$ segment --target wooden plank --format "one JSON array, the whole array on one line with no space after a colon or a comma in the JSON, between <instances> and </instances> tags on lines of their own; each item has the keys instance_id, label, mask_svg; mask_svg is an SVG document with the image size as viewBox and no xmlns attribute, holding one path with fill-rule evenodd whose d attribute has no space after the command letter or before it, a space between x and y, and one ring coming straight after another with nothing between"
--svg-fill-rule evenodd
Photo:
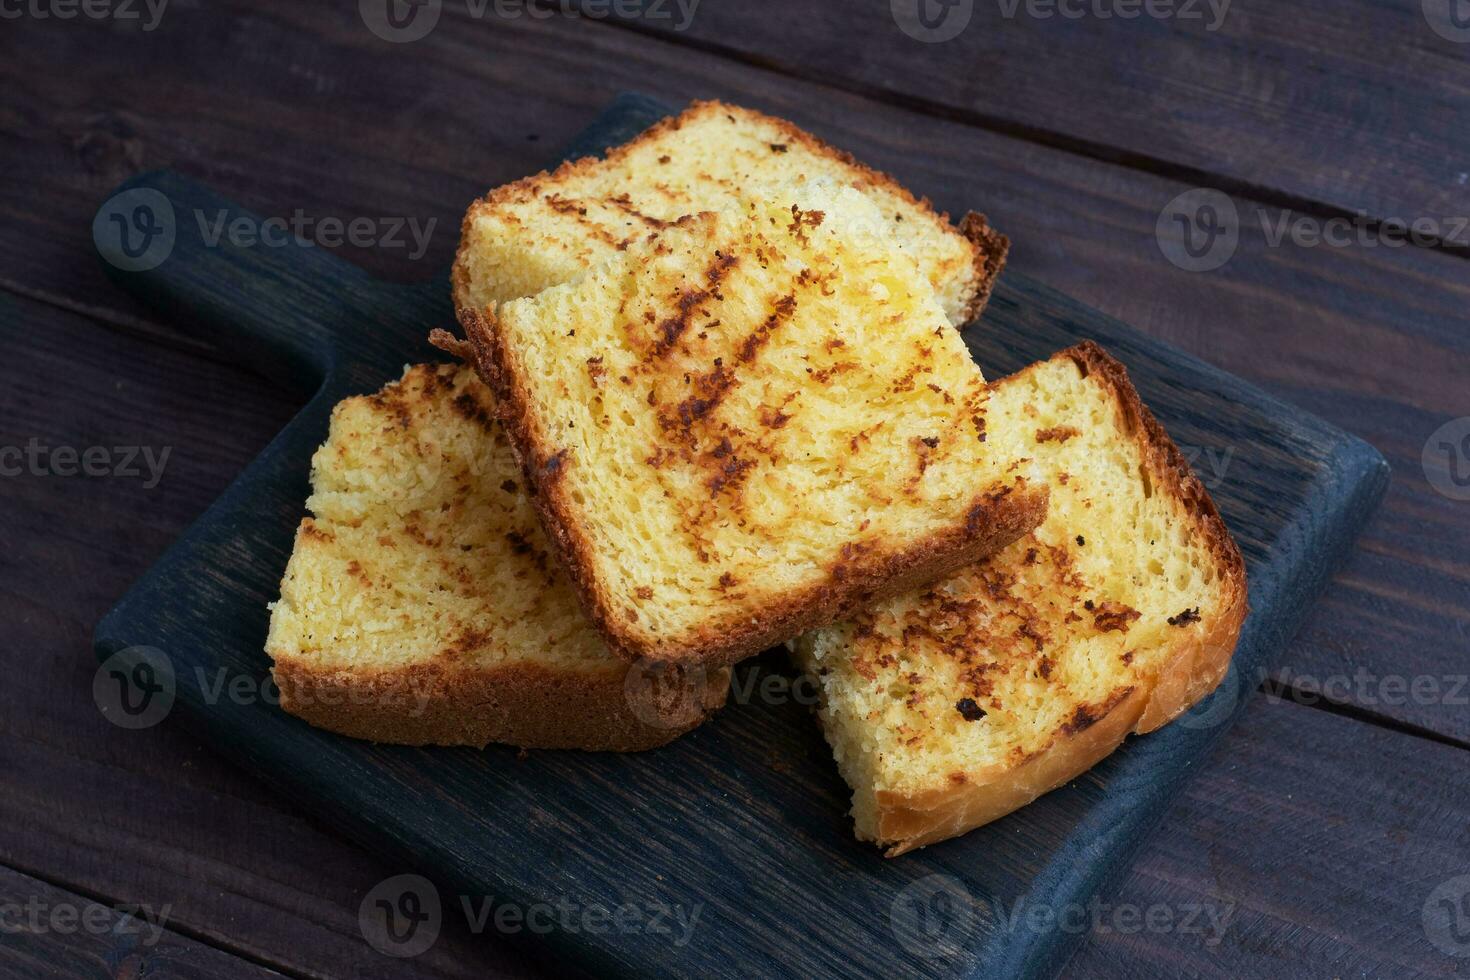
<instances>
[{"instance_id":1,"label":"wooden plank","mask_svg":"<svg viewBox=\"0 0 1470 980\"><path fill-rule=\"evenodd\" d=\"M282 426L296 408L284 394L247 372L109 332L96 324L35 302L0 297L0 445L45 448L41 471L5 477L0 522L0 617L13 631L0 655L0 817L0 861L115 901L172 903L175 921L190 934L303 976L471 977L523 975L529 968L521 955L451 923L432 952L407 963L390 960L365 944L358 923L359 904L377 883L404 870L372 859L235 769L175 726L124 732L105 720L91 694L97 666L89 645L93 624ZM60 446L83 452L93 446L107 449L114 472L104 476L58 476L48 461ZM150 488L150 468L139 458L139 476L124 475L115 447L145 447L164 460L161 478Z\"/></svg>"},{"instance_id":2,"label":"wooden plank","mask_svg":"<svg viewBox=\"0 0 1470 980\"><path fill-rule=\"evenodd\" d=\"M1146 4L1124 0L869 0L832 4L706 0L687 19L665 0L635 0L610 22L903 106L1150 171L1257 193L1322 213L1434 223L1434 235L1462 246L1470 244L1463 118L1470 109L1470 65L1463 56L1470 28L1455 25L1449 0L1305 0L1290 4L1249 4L1227 0L1176 0ZM911 14L919 2L930 7L932 31ZM598 9L594 0L577 0L587 10Z\"/></svg>"},{"instance_id":3,"label":"wooden plank","mask_svg":"<svg viewBox=\"0 0 1470 980\"><path fill-rule=\"evenodd\" d=\"M294 249L270 257L244 248L211 248L202 232L181 227L169 261L119 280L162 308L191 309L253 362L278 354L326 377L325 389L99 625L93 642L103 658L143 642L166 652L175 668L178 714L225 751L378 849L418 866L451 887L520 904L561 896L584 908L631 902L697 912L705 925L674 950L652 930L565 930L547 939L561 954L599 972L722 974L738 962L749 968L908 970L930 951L892 942L878 913L904 900L916 875L947 874L988 896L987 901L1084 902L1123 867L1187 772L1224 731L1222 725L1181 724L1112 756L1080 782L1007 820L905 860L902 874L831 828L844 799L805 712L789 701L742 706L662 751L660 767L629 758L543 754L515 767L491 754L413 751L345 742L308 729L264 705L211 698L197 673L223 670L249 681L267 668L258 644L305 489L305 469L332 401L352 384L395 377L407 348L421 344L422 322L446 316L443 293L371 285L349 266ZM1364 444L1024 277L1012 275L992 299L987 332L973 335L971 348L985 363L1008 370L1091 335L1131 364L1139 389L1181 439L1238 444L1249 477L1225 484L1217 495L1250 563L1254 610L1235 658L1240 674L1254 678L1287 639L1387 482L1387 466ZM1049 977L1073 938L1050 929L1022 936L981 917L971 941L940 944L953 969ZM230 207L209 190L167 174L131 181L126 193L165 196L175 211ZM806 921L807 942L793 943L779 902L751 904L749 886L731 887L732 872L821 911ZM630 137L652 117L625 104L582 139L582 153ZM659 799L659 821L640 816L649 799ZM670 773L702 773L693 786ZM784 761L770 781L772 752Z\"/></svg>"},{"instance_id":4,"label":"wooden plank","mask_svg":"<svg viewBox=\"0 0 1470 980\"><path fill-rule=\"evenodd\" d=\"M163 976L185 980L281 977L276 972L178 934L169 928L173 910L170 904L153 905L146 903L106 905L0 866L0 976L29 978L29 980Z\"/></svg>"},{"instance_id":5,"label":"wooden plank","mask_svg":"<svg viewBox=\"0 0 1470 980\"><path fill-rule=\"evenodd\" d=\"M1464 751L1258 696L1212 761L1170 810L1153 842L1126 882L1096 918L1099 923L1063 975L1076 978L1271 977L1465 977L1470 970L1470 936L1450 930L1437 898L1464 898L1470 885L1470 827L1464 819L1470 776ZM1138 929L1131 908L1146 914L1155 907L1155 927ZM1203 912L1186 928L1187 916L1196 907Z\"/></svg>"},{"instance_id":6,"label":"wooden plank","mask_svg":"<svg viewBox=\"0 0 1470 980\"><path fill-rule=\"evenodd\" d=\"M1348 684L1350 704L1454 738L1470 739L1470 712L1444 698L1397 703L1376 693L1386 678L1429 678L1447 692L1464 672L1456 647L1441 640L1470 618L1470 534L1459 503L1429 489L1419 462L1425 442L1444 421L1468 413L1462 380L1470 369L1470 333L1463 329L1470 287L1459 259L1418 249L1272 247L1261 229L1258 208L1271 225L1281 212L1241 197L1237 205L1250 220L1233 259L1217 272L1189 273L1167 262L1153 234L1161 209L1188 185L893 108L596 24L523 20L494 25L449 19L418 44L386 45L367 33L351 8L222 5L206 17L175 19L151 41L154 75L129 70L137 51L99 32L24 26L28 40L0 70L24 111L0 116L0 156L16 179L0 186L0 246L13 261L6 275L51 298L73 298L114 316L152 317L105 281L90 254L91 202L66 187L84 187L99 201L114 181L137 169L174 164L268 214L403 216L438 222L426 256L415 263L402 250L340 249L339 253L393 280L420 278L449 260L463 203L488 185L532 170L619 88L646 87L671 100L715 94L783 113L896 174L949 210L984 209L1016 239L1012 265L1372 440L1394 462L1396 478L1386 508L1287 658L1287 677L1339 684L1367 670L1370 697ZM1228 478L1230 446L1197 447L1207 482ZM240 57L203 70L215 37L234 37ZM61 58L75 69L42 85L42 66ZM157 100L152 85L175 76L178 98ZM329 119L311 95L317 88L335 93ZM77 109L83 93L106 100L100 113ZM404 93L455 92L431 105Z\"/></svg>"},{"instance_id":7,"label":"wooden plank","mask_svg":"<svg viewBox=\"0 0 1470 980\"><path fill-rule=\"evenodd\" d=\"M209 365L201 368L186 359L168 360L160 365L157 374L149 375L150 386L170 395L179 377L187 377L196 372L201 373L200 388L179 393L187 405L209 405L211 391L233 390L237 384L250 386L243 378L217 375ZM202 797L197 802L181 807L180 812L144 813L121 829L117 846L136 846L137 840L151 840L160 827L176 827L180 820L211 821L219 804L219 797ZM23 351L46 337L56 337L56 348L42 361L18 362L18 375L24 377L36 374L53 381L72 367L62 352L83 347L92 342L88 333L86 341L55 331L44 321L38 320L35 330L27 331ZM90 769L67 769L53 757L47 757L36 764L35 769L54 770L57 784L72 786L75 800L55 808L61 814L86 812L93 795L86 787L94 786L95 773ZM118 373L131 377L141 363L145 370L158 353L144 349L137 356L137 363L119 357L117 348L106 346L96 354L101 363L122 365L130 369ZM93 384L86 383L85 377L76 381L76 387L85 391L99 390L97 403L87 405L79 415L83 418L101 413L102 406L117 406L117 400L103 397L108 382L118 380L110 375ZM219 440L222 433L230 433L234 420L204 419L204 429L212 440ZM237 827L232 821L223 837L227 840L244 826L248 826L253 840L270 839L276 835L260 833L253 822ZM126 414L146 418L176 414L177 409L165 409L154 403L135 413ZM293 823L278 831L281 837L269 847L272 851L285 846L288 834L302 834L301 825ZM51 385L37 385L36 389L25 394L29 403L44 405L43 395ZM158 780L157 791L166 794L175 783L176 774L170 771ZM41 636L35 644L28 642L17 645L29 649L46 649L46 636ZM196 767L213 760L208 753L194 755L193 760ZM199 488L203 494L195 503L196 509L214 495L205 488ZM255 447L247 444L236 449L243 458L253 452ZM258 394L240 409L243 418L250 418L249 402L258 400ZM52 731L51 726L37 724L33 731ZM50 819L33 821L34 826L44 828ZM99 847L100 854L117 853L108 847ZM79 549L92 542L77 541L73 545ZM127 785L117 787L120 794L129 794ZM87 498L89 503L99 502L102 495ZM106 488L109 494L119 491L115 485ZM169 419L167 425L182 424L176 419ZM45 690L54 691L58 686L44 685ZM228 777L231 773L224 767L217 767ZM113 735L105 744L114 744L117 738ZM135 435L137 430L122 430L129 435ZM258 814L251 810L251 820L258 819ZM45 818L51 818L51 812L43 811ZM347 915L352 914L348 900ZM146 560L140 559L139 565L146 564ZM130 345L120 344L122 350ZM4 717L13 717L8 711Z\"/></svg>"}]
</instances>

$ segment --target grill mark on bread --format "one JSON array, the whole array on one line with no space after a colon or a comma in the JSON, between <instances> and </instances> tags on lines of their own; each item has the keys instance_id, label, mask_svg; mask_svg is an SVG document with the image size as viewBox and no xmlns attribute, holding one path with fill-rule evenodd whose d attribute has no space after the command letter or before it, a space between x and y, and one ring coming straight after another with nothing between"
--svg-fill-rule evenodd
<instances>
[{"instance_id":1,"label":"grill mark on bread","mask_svg":"<svg viewBox=\"0 0 1470 980\"><path fill-rule=\"evenodd\" d=\"M658 359L667 356L674 348L690 326L693 315L712 299L719 299L719 287L732 268L738 264L738 258L733 252L716 252L716 258L704 272L705 285L697 289L682 291L675 302L679 312L659 323L657 328L658 336L652 348L650 359Z\"/></svg>"},{"instance_id":2,"label":"grill mark on bread","mask_svg":"<svg viewBox=\"0 0 1470 980\"><path fill-rule=\"evenodd\" d=\"M1009 241L989 227L983 216L971 213L956 227L926 199L917 197L889 176L864 165L847 152L831 146L789 122L754 111L713 102L696 102L681 116L663 120L626 145L610 149L603 158L586 157L493 190L470 207L464 218L461 250L452 276L457 307L471 306L470 264L464 256L474 243L476 223L483 218L521 226L520 209L533 208L548 194L569 187L584 187L589 194L607 195L609 190L599 190L599 174L631 168L655 170L659 180L640 179L639 211L659 208L665 218L723 206L699 188L668 184L653 165L673 162L679 151L670 149L671 137L690 125L720 129L717 118L741 126L736 161L754 170L772 164L785 169L804 167L804 161L780 159L782 153L792 156L799 150L811 154L818 169L841 168L840 180L871 196L897 229L911 228L926 238L937 236L958 247L945 249L928 273L935 285L964 307L950 317L958 326L978 316L1004 263ZM588 215L570 214L591 239L618 246L622 245ZM733 196L747 183L728 174L715 178L707 174L701 176ZM603 196L598 203L615 208Z\"/></svg>"},{"instance_id":3,"label":"grill mark on bread","mask_svg":"<svg viewBox=\"0 0 1470 980\"><path fill-rule=\"evenodd\" d=\"M543 198L547 205L559 213L572 218L583 232L610 245L617 247L626 244L598 223L588 219L588 208L580 201L565 198L556 193L550 193ZM535 190L539 194L539 187Z\"/></svg>"},{"instance_id":4,"label":"grill mark on bread","mask_svg":"<svg viewBox=\"0 0 1470 980\"><path fill-rule=\"evenodd\" d=\"M1054 427L1037 430L1035 438L1037 443L1057 442L1061 443L1081 434L1076 427L1068 425L1061 425Z\"/></svg>"},{"instance_id":5,"label":"grill mark on bread","mask_svg":"<svg viewBox=\"0 0 1470 980\"><path fill-rule=\"evenodd\" d=\"M652 396L651 411L640 404L629 404L632 415L643 420L643 432L663 433L664 427L658 424L661 414L666 425L679 432L688 431L692 439L688 442L656 437L648 450L667 467L672 463L676 468L663 470L667 479L657 481L672 489L676 504L697 502L700 489L713 488L721 494L735 497L733 484L740 482L749 466L747 447L764 445L774 451L785 452L789 435L780 440L762 440L761 433L765 426L756 427L760 405L775 407L779 415L791 414L779 406L784 395L781 382L785 376L778 372L763 374L759 383L741 366L760 357L776 331L781 328L783 317L792 315L814 293L803 291L788 298L779 294L772 308L759 313L766 319L757 326L748 319L741 319L741 326L751 334L741 339L739 329L718 334L709 329L712 345L717 344L727 364L716 364L713 372L701 357L716 353L698 342L707 338L694 336L701 330L702 317L691 314L672 343L666 345L667 361L657 367L645 363L641 373L647 385L640 384L630 402L641 401L646 393ZM957 564L980 556L982 548L992 548L999 543L990 541L990 528L981 529L962 523L967 507L960 501L948 514L962 518L943 526L938 533L924 537L912 547L896 548L884 538L884 548L878 553L842 556L851 560L842 567L842 579L853 584L834 590L816 574L812 579L823 588L808 590L788 603L768 603L777 610L758 609L745 630L751 637L748 642L770 630L793 628L774 618L799 616L803 609L821 610L823 616L838 614L828 609L843 608L850 601L870 601L888 581L896 587L910 576L909 581L934 575L936 569L950 560ZM513 438L519 440L526 455L538 460L544 457L545 440L550 427L565 424L565 420L547 422L543 420L541 404L531 405L523 388L528 388L535 382L529 376L517 377L516 372L525 370L528 366L498 352L492 338L476 345L500 365L486 371L493 379L499 372L504 378L509 398L515 400L518 425L512 425ZM546 494L538 478L537 495L549 497L541 503L551 512L551 533L554 543L571 553L570 564L598 589L597 570L578 565L576 559L583 558L594 544L576 521L578 508L584 506L569 486L556 493ZM644 648L644 635L657 628L624 626L615 620L632 621L624 612L633 590L620 587L614 595L591 595L594 617L605 616L612 620L613 630L607 631L615 645L627 643L630 650ZM629 302L629 319L621 322L630 329L626 337L615 337L615 344L633 339L633 328L641 335L642 349L659 342L658 324L639 320L642 311ZM1044 494L1033 490L1022 502L1006 501L1010 512L1027 515L1006 526L1006 540L1022 531L1021 520L1034 520L1042 507ZM712 562L723 561L727 536L713 533L713 525L705 527L711 547L698 557ZM697 484L694 498L689 493L690 462L707 463L716 468L713 473L697 474L702 478L712 477L712 482L702 488ZM751 386L750 392L741 392L739 424L757 432L754 438L738 431L738 427L732 424L735 398L729 394L743 380ZM654 262L663 262L692 271L705 261L675 250L671 259L655 258ZM742 560L725 568L717 564L705 574L694 573L701 582L708 582L731 571L739 571L749 563ZM584 466L589 474L597 462L590 458L584 461L579 457L578 469L569 471L573 487L583 487ZM767 248L773 258L771 269L779 276L788 257L776 249ZM617 280L612 280L612 294L604 294L608 311L618 303ZM644 624L658 618L651 606L638 605ZM758 294L743 290L740 295L742 312L752 300L759 302ZM586 389L586 375L582 375L560 390L565 393L568 387ZM666 314L675 312L667 304L673 302L666 291L654 308L662 305ZM659 525L672 530L686 511L681 508L674 511L675 520ZM777 379L774 391L756 391L757 384L766 384L768 378ZM751 276L769 286L770 271L761 277L756 269ZM739 249L743 258L750 262L753 249ZM720 517L727 516L731 512L722 498ZM555 384L546 389L548 397L555 398L557 389ZM729 639L722 637L717 639L723 647L733 647ZM652 640L672 648L674 637L665 645L661 635ZM801 361L791 365L791 373L799 374ZM520 329L532 330L535 325L528 319ZM583 416L578 414L577 431L583 431ZM693 281L685 277L684 283L698 285L697 272ZM640 281L638 273L632 272L634 286ZM918 291L919 302L926 302L923 291ZM962 358L963 366L973 369L967 358ZM597 342L579 339L578 344L592 344ZM814 263L824 267L826 262L818 258ZM724 290L730 294L735 287L727 285ZM582 366L574 361L569 367L575 369ZM611 399L613 394L606 390L603 397ZM782 353L784 364L787 351L783 344ZM709 642L713 648L717 638L710 637ZM996 497L1004 501L1009 492ZM811 234L812 241L819 241L817 234ZM588 334L586 330L578 329L577 334ZM827 338L818 334L818 343ZM745 525L743 519L731 523ZM816 278L809 276L807 282L815 282ZM595 346L589 353L600 353ZM602 626L610 625L604 621L597 621Z\"/></svg>"},{"instance_id":6,"label":"grill mark on bread","mask_svg":"<svg viewBox=\"0 0 1470 980\"><path fill-rule=\"evenodd\" d=\"M1142 617L1140 612L1122 603L1113 601L1106 601L1097 606L1093 619L1097 629L1102 632L1118 631L1126 633L1133 622Z\"/></svg>"},{"instance_id":7,"label":"grill mark on bread","mask_svg":"<svg viewBox=\"0 0 1470 980\"><path fill-rule=\"evenodd\" d=\"M450 403L457 414L484 430L489 431L495 423L495 418L491 407L470 393L466 392L455 397Z\"/></svg>"},{"instance_id":8,"label":"grill mark on bread","mask_svg":"<svg viewBox=\"0 0 1470 980\"><path fill-rule=\"evenodd\" d=\"M1113 693L1107 700L1099 703L1078 705L1069 717L1061 726L1061 732L1067 736L1074 736L1092 727L1105 717L1132 694L1135 689L1132 685Z\"/></svg>"},{"instance_id":9,"label":"grill mark on bread","mask_svg":"<svg viewBox=\"0 0 1470 980\"><path fill-rule=\"evenodd\" d=\"M647 214L637 209L633 204L630 196L626 193L607 199L622 212L640 221L650 228L656 230L662 230L671 226L674 222L658 218Z\"/></svg>"}]
</instances>

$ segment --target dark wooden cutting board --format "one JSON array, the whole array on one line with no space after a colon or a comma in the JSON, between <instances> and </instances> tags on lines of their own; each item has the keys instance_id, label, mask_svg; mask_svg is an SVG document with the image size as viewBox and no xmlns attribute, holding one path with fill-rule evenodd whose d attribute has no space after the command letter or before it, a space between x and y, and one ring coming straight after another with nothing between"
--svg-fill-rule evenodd
<instances>
[{"instance_id":1,"label":"dark wooden cutting board","mask_svg":"<svg viewBox=\"0 0 1470 980\"><path fill-rule=\"evenodd\" d=\"M1130 743L1085 776L1007 818L964 837L890 861L852 838L847 794L800 690L764 697L754 675L789 672L781 656L772 653L736 672L742 691L714 720L664 750L633 756L401 748L369 745L313 730L272 706L262 642L308 489L309 462L338 399L377 389L410 362L443 359L423 340L431 327L453 325L446 280L410 287L379 282L317 247L206 241L205 230L246 211L171 173L151 173L127 182L99 213L96 240L117 283L174 320L266 374L298 386L311 398L299 415L96 628L100 690L117 682L123 723L166 715L364 844L435 883L392 885L381 897L396 912L403 953L432 935L435 896L444 917L511 906L491 935L528 939L597 975L664 976L838 975L1047 977L1057 972L1088 925L1087 902L1119 877L1184 780L1232 723L1385 490L1389 470L1377 452L1361 441L1021 275L1007 274L983 319L965 334L986 374L995 378L1089 337L1126 362L1140 391L1211 488L1248 561L1252 607L1230 677L1217 693L1174 726ZM568 155L595 153L634 135L668 108L625 95L582 136Z\"/></svg>"}]
</instances>

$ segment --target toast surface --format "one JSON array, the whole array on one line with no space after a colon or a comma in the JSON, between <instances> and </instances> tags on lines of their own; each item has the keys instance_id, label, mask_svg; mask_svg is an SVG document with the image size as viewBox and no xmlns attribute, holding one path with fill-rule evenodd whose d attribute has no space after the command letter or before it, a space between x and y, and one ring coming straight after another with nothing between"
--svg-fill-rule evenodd
<instances>
[{"instance_id":1,"label":"toast surface","mask_svg":"<svg viewBox=\"0 0 1470 980\"><path fill-rule=\"evenodd\" d=\"M805 635L792 645L794 657L821 690L820 718L842 774L853 790L856 834L895 855L960 834L1004 815L1092 767L1133 732L1149 732L1178 716L1217 685L1226 672L1247 609L1244 563L1215 506L1168 436L1140 401L1122 366L1094 344L1083 344L993 385L988 407L992 438L1014 454L1030 454L1051 490L1048 518L1041 526L997 555L924 589L877 605L843 623Z\"/></svg>"},{"instance_id":2,"label":"toast surface","mask_svg":"<svg viewBox=\"0 0 1470 980\"><path fill-rule=\"evenodd\" d=\"M785 205L749 202L740 210L694 215L639 241L580 280L485 312L460 311L472 354L497 395L543 521L571 572L590 616L615 651L631 659L723 666L831 621L873 598L922 584L999 549L1041 521L1047 489L1027 476L1020 457L1004 458L986 444L986 384L916 264L887 237L881 216L863 195L845 186Z\"/></svg>"},{"instance_id":3,"label":"toast surface","mask_svg":"<svg viewBox=\"0 0 1470 980\"><path fill-rule=\"evenodd\" d=\"M524 747L630 751L656 747L692 727L723 702L729 678L722 672L663 677L641 674L610 653L582 614L565 575L551 556L495 413L494 398L469 367L419 364L375 395L347 399L334 409L329 438L313 458L312 493L272 616L267 644L285 710L327 730L380 742L477 746L497 741Z\"/></svg>"},{"instance_id":4,"label":"toast surface","mask_svg":"<svg viewBox=\"0 0 1470 980\"><path fill-rule=\"evenodd\" d=\"M687 215L733 207L762 185L813 181L855 186L877 206L887 229L928 276L951 322L959 326L978 316L1005 261L1009 242L976 214L967 215L958 228L888 176L871 169L784 120L720 102L697 102L681 115L660 122L630 143L610 150L605 159L586 158L497 189L468 209L452 278L456 307L478 310L572 281L641 237Z\"/></svg>"}]
</instances>

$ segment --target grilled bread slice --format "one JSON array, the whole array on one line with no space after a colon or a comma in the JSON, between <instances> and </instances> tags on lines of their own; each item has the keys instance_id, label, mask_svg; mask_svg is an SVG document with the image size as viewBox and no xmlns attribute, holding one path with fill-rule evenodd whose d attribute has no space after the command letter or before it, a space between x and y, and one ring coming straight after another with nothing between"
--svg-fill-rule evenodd
<instances>
[{"instance_id":1,"label":"grilled bread slice","mask_svg":"<svg viewBox=\"0 0 1470 980\"><path fill-rule=\"evenodd\" d=\"M784 120L720 102L698 102L682 114L659 123L630 143L611 150L605 159L586 158L497 189L471 207L464 220L461 245L452 276L456 307L475 309L525 296L576 278L646 234L686 215L731 207L761 184L814 180L855 186L872 200L898 243L916 260L932 284L951 322L960 326L978 315L1005 260L1008 242L973 212L956 227L889 177L868 168Z\"/></svg>"},{"instance_id":2,"label":"grilled bread slice","mask_svg":"<svg viewBox=\"0 0 1470 980\"><path fill-rule=\"evenodd\" d=\"M877 596L912 588L997 550L1034 527L1045 513L1046 488L985 440L985 382L913 260L892 245L874 205L853 188L843 187L794 203L748 202L742 209L692 216L642 240L574 283L483 311L461 310L468 349L439 332L435 341L474 357L496 394L545 526L571 572L590 617L618 654L662 662L724 666L838 618Z\"/></svg>"},{"instance_id":3,"label":"grilled bread slice","mask_svg":"<svg viewBox=\"0 0 1470 980\"><path fill-rule=\"evenodd\" d=\"M349 736L391 743L477 746L498 741L524 747L630 751L658 746L696 724L725 700L727 673L641 674L608 652L579 609L571 588L547 549L487 389L467 366L418 365L375 395L346 399L333 412L329 438L313 459L312 517L303 520L272 616L267 644L284 708L313 724Z\"/></svg>"},{"instance_id":4,"label":"grilled bread slice","mask_svg":"<svg viewBox=\"0 0 1470 980\"><path fill-rule=\"evenodd\" d=\"M819 716L841 772L853 790L856 833L897 855L989 823L1078 775L1115 749L1129 732L1147 732L1167 723L1215 687L1225 674L1247 609L1244 563L1209 497L1161 426L1141 403L1123 368L1096 345L1084 344L993 385L986 408L992 444L1005 454L1033 456L1052 491L1045 523L1004 551L935 585L871 607L847 622L805 635L792 645L795 658L821 690Z\"/></svg>"}]
</instances>

